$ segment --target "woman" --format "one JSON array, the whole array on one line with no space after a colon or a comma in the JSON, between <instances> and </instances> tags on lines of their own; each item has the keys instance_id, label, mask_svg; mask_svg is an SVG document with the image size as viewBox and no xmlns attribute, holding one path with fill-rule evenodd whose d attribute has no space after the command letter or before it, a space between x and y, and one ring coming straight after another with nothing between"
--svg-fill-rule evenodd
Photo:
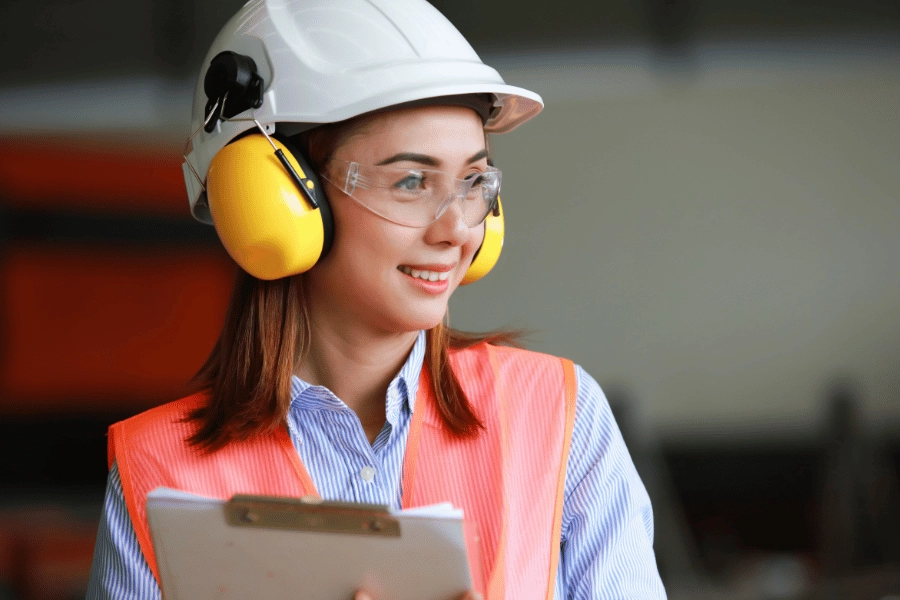
<instances>
[{"instance_id":1,"label":"woman","mask_svg":"<svg viewBox=\"0 0 900 600\"><path fill-rule=\"evenodd\" d=\"M481 532L480 562L470 556L472 570L483 572L487 598L664 598L652 551L652 517L647 497L596 381L566 360L496 345L509 340L502 335L464 336L443 325L449 297L459 285L479 279L496 263L503 236L499 172L490 165L486 133L507 131L540 112L537 95L504 84L439 13L423 2L256 1L248 3L218 36L195 98L194 131L186 156L185 175L194 216L212 223L240 269L221 336L195 381L197 393L115 425L110 429L110 476L88 597L93 598L151 598L160 596L144 507L147 492L160 484L223 499L237 492L295 496L313 493L329 499L410 507L448 500L461 507Z\"/></svg>"}]
</instances>

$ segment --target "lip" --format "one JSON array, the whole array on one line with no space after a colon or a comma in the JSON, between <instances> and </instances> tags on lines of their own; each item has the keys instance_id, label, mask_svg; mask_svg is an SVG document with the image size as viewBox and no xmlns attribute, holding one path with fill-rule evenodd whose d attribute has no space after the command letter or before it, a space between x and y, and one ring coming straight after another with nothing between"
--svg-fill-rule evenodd
<instances>
[{"instance_id":1,"label":"lip","mask_svg":"<svg viewBox=\"0 0 900 600\"><path fill-rule=\"evenodd\" d=\"M398 266L404 266L415 270L439 272L447 272L453 269L456 265L456 263L448 264L441 264L436 263L432 264L403 264Z\"/></svg>"},{"instance_id":2,"label":"lip","mask_svg":"<svg viewBox=\"0 0 900 600\"><path fill-rule=\"evenodd\" d=\"M429 295L435 296L443 294L449 289L450 283L450 278L433 282L409 275L402 271L398 266L397 270L408 282L420 291L424 292ZM455 264L432 264L414 265L410 264L400 265L416 270L420 270L438 272L447 272L453 269L457 265Z\"/></svg>"},{"instance_id":3,"label":"lip","mask_svg":"<svg viewBox=\"0 0 900 600\"><path fill-rule=\"evenodd\" d=\"M447 280L431 282L415 277L415 278L401 271L401 274L407 281L420 290L430 295L438 295L442 294L448 290L450 283L449 279Z\"/></svg>"}]
</instances>

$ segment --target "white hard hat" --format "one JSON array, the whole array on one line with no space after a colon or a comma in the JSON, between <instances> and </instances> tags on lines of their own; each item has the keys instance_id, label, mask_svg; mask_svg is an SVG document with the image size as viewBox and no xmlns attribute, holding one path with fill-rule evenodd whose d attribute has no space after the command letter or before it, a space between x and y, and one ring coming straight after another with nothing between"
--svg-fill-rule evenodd
<instances>
[{"instance_id":1,"label":"white hard hat","mask_svg":"<svg viewBox=\"0 0 900 600\"><path fill-rule=\"evenodd\" d=\"M488 97L491 104L485 123L485 131L499 133L509 131L538 114L544 105L538 94L506 84L496 71L483 63L465 39L443 15L424 0L251 0L223 27L206 56L205 68L222 52L228 51L251 58L262 81L262 106L253 110L253 116L270 133L278 129L288 135L319 124L337 122L379 109L432 98L480 94ZM200 221L211 223L204 185L211 160L225 145L256 124L249 120L218 121L210 133L203 129L208 100L202 73L193 96L192 131L199 131L189 143L183 168L192 214ZM249 110L237 117L250 116Z\"/></svg>"}]
</instances>

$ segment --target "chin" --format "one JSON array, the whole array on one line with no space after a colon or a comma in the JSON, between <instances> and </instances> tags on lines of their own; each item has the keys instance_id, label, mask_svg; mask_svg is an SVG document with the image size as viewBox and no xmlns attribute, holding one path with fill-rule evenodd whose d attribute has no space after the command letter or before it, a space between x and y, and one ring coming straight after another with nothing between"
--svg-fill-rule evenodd
<instances>
[{"instance_id":1,"label":"chin","mask_svg":"<svg viewBox=\"0 0 900 600\"><path fill-rule=\"evenodd\" d=\"M443 322L444 317L442 314L439 318L410 320L410 321L405 329L409 331L430 330Z\"/></svg>"},{"instance_id":2,"label":"chin","mask_svg":"<svg viewBox=\"0 0 900 600\"><path fill-rule=\"evenodd\" d=\"M447 310L446 303L438 310L423 310L421 306L418 310L411 308L405 315L405 324L404 328L408 331L428 330L440 324L443 320Z\"/></svg>"}]
</instances>

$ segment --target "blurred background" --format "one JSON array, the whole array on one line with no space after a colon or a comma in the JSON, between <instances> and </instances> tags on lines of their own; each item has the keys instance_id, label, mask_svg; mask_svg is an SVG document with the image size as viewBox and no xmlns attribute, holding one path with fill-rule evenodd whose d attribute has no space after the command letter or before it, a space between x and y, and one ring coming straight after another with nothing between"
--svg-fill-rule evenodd
<instances>
[{"instance_id":1,"label":"blurred background","mask_svg":"<svg viewBox=\"0 0 900 600\"><path fill-rule=\"evenodd\" d=\"M491 276L457 294L451 304L452 325L464 329L527 328L530 348L568 356L584 366L603 386L655 505L657 558L671 598L900 599L900 92L900 5L894 0L559 0L543 3L508 0L443 0L433 2L508 81L542 93L547 107L539 119L493 141L495 161L503 169L507 232L504 254ZM194 83L214 34L240 6L241 0L5 0L0 9L0 316L0 599L70 599L84 594L106 477L106 429L112 422L174 398L211 348L224 314L234 269L211 229L190 220L180 168Z\"/></svg>"}]
</instances>

